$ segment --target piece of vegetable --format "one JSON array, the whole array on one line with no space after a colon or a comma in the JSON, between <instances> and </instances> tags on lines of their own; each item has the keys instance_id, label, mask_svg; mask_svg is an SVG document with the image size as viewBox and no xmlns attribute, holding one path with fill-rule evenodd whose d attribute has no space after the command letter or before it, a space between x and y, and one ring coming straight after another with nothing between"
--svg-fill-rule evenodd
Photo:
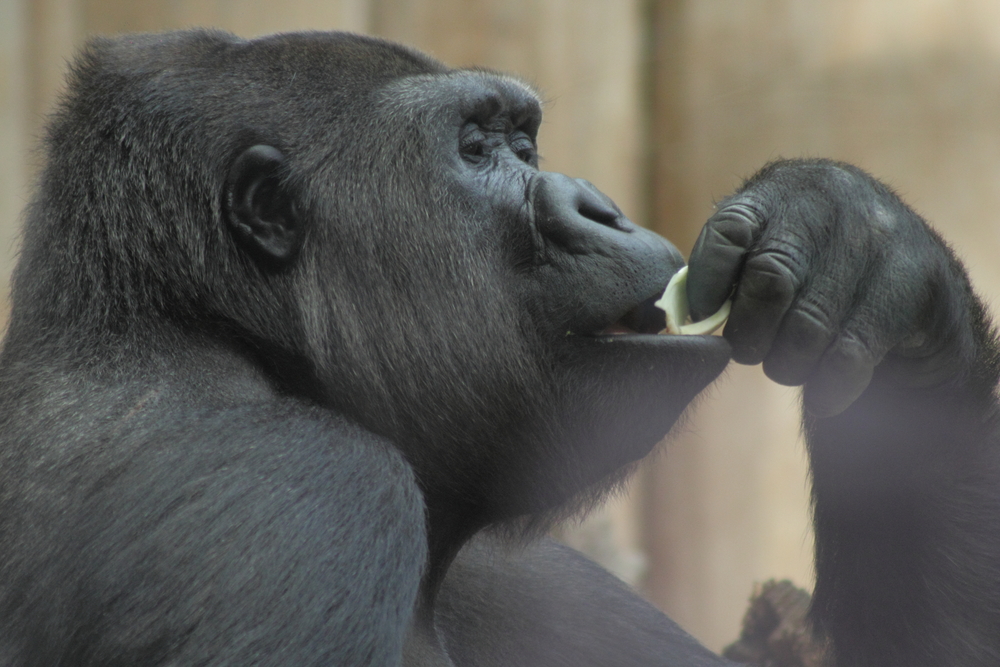
<instances>
[{"instance_id":1,"label":"piece of vegetable","mask_svg":"<svg viewBox=\"0 0 1000 667\"><path fill-rule=\"evenodd\" d=\"M666 312L667 327L665 333L677 335L701 335L710 334L724 324L730 313L731 301L727 300L717 312L704 319L697 322L690 322L689 306L686 291L686 286L688 267L684 265L670 280L661 298L654 304Z\"/></svg>"}]
</instances>

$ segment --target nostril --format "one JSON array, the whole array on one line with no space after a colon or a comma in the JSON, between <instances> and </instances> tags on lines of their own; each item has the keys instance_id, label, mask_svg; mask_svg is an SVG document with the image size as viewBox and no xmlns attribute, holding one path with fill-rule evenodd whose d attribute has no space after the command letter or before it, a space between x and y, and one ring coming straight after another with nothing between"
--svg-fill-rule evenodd
<instances>
[{"instance_id":1,"label":"nostril","mask_svg":"<svg viewBox=\"0 0 1000 667\"><path fill-rule=\"evenodd\" d=\"M605 226L625 231L626 227L624 223L627 219L617 210L600 202L593 201L589 200L580 201L577 211L583 216Z\"/></svg>"},{"instance_id":2,"label":"nostril","mask_svg":"<svg viewBox=\"0 0 1000 667\"><path fill-rule=\"evenodd\" d=\"M587 253L614 241L606 236L611 231L633 232L637 229L621 212L614 203L588 182L569 178L561 174L540 171L530 183L528 195L533 205L535 226L541 238L558 245L572 253Z\"/></svg>"}]
</instances>

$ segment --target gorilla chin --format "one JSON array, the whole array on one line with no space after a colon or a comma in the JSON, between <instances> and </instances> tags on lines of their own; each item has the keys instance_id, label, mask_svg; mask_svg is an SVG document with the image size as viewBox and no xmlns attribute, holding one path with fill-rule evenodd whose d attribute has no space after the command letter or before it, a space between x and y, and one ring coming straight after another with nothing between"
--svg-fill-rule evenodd
<instances>
[{"instance_id":1,"label":"gorilla chin","mask_svg":"<svg viewBox=\"0 0 1000 667\"><path fill-rule=\"evenodd\" d=\"M577 462L584 479L574 480L576 485L599 490L606 489L631 473L631 464L643 458L664 438L696 396L721 374L730 360L730 344L720 336L683 336L648 334L612 334L589 336L567 336L563 353L562 410L569 440L579 454ZM549 476L549 485L539 484L536 488L547 488L554 478ZM609 478L610 471L620 472Z\"/></svg>"}]
</instances>

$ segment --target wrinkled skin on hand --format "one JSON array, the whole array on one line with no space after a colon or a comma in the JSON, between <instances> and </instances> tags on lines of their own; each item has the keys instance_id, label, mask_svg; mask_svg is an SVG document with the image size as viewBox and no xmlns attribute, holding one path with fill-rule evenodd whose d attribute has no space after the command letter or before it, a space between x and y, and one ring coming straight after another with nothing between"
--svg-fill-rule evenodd
<instances>
[{"instance_id":1,"label":"wrinkled skin on hand","mask_svg":"<svg viewBox=\"0 0 1000 667\"><path fill-rule=\"evenodd\" d=\"M787 386L805 385L804 400L807 411L819 417L839 414L866 389L877 366L888 360L895 381L908 386L933 386L967 370L972 339L965 312L971 305L964 273L944 243L890 191L851 165L821 161L776 163L764 169L739 192L721 203L702 231L691 254L688 293L693 317L700 319L715 311L735 288L732 312L725 331L737 363L761 364L768 378Z\"/></svg>"}]
</instances>

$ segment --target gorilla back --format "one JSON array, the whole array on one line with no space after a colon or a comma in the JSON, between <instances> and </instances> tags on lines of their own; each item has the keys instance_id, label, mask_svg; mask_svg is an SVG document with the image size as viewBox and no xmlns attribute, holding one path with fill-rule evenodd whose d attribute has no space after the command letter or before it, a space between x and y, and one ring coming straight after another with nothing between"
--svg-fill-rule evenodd
<instances>
[{"instance_id":1,"label":"gorilla back","mask_svg":"<svg viewBox=\"0 0 1000 667\"><path fill-rule=\"evenodd\" d=\"M485 526L515 520L532 525L596 499L661 439L690 400L722 370L730 356L724 339L657 337L663 318L651 305L682 260L668 242L635 226L591 184L538 170L534 137L541 118L536 95L516 80L476 70L452 70L404 47L344 33L284 35L247 42L219 32L196 32L93 40L79 56L47 137L47 165L27 215L0 375L0 665L284 664L451 664L447 655L475 655L476 634L449 630L437 604L444 576L462 546ZM629 608L635 631L657 634L656 654L717 661L607 575L576 565L574 574L548 585L599 581L603 596ZM545 544L492 571L498 593L520 587L524 564L577 563L577 557ZM466 574L499 557L484 538L458 560ZM453 611L472 600L457 574L446 598ZM489 649L478 657L515 662L516 654ZM501 613L485 609L462 611L461 619Z\"/></svg>"}]
</instances>

